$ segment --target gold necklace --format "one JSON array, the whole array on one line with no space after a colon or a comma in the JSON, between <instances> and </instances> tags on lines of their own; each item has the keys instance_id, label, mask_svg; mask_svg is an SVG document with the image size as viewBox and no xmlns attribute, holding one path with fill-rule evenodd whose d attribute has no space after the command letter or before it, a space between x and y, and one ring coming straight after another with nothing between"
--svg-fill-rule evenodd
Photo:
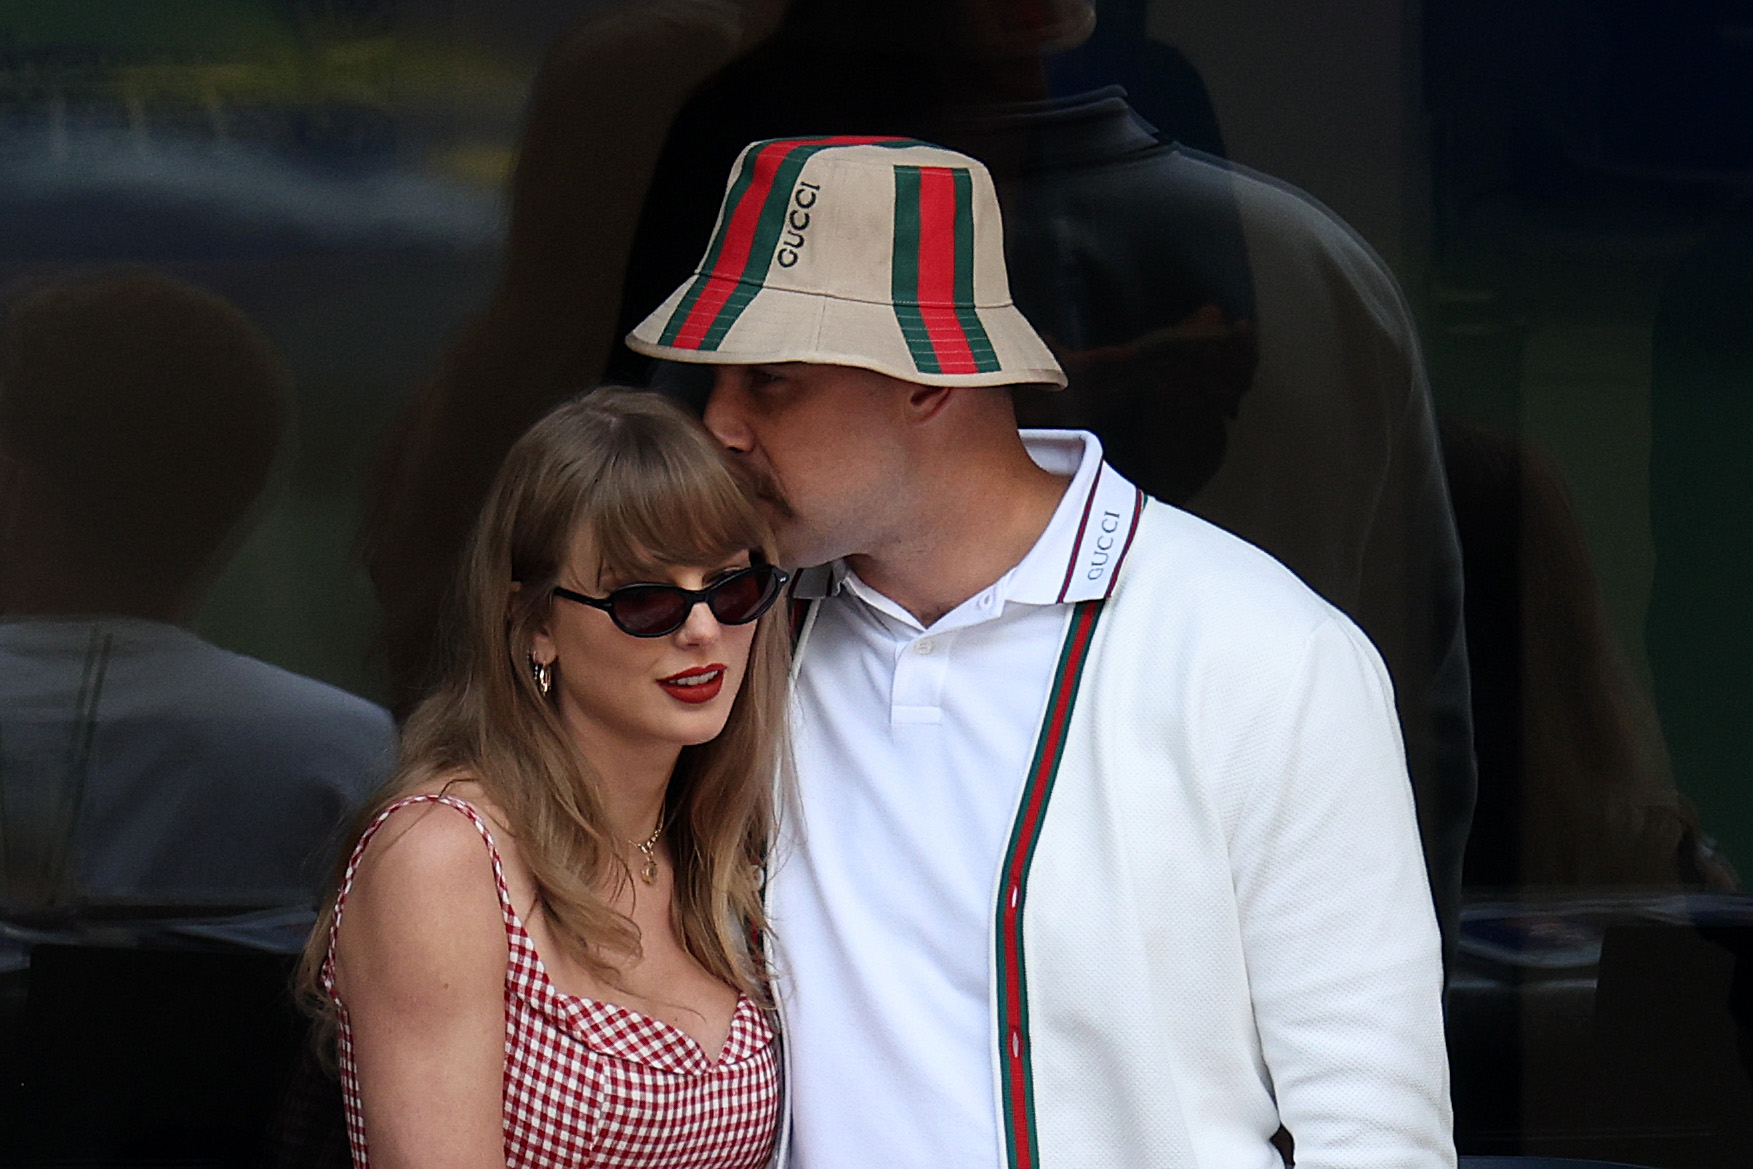
<instances>
[{"instance_id":1,"label":"gold necklace","mask_svg":"<svg viewBox=\"0 0 1753 1169\"><path fill-rule=\"evenodd\" d=\"M658 865L654 853L654 849L660 838L665 826L661 815L658 824L649 838L642 842L631 842L644 855L644 862L641 868L641 877L647 885L655 884L658 873Z\"/></svg>"}]
</instances>

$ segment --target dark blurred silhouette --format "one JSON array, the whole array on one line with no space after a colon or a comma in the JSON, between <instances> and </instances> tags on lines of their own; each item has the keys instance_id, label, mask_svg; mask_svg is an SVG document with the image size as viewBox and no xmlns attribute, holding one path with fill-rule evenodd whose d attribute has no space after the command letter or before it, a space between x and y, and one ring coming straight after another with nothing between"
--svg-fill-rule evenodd
<instances>
[{"instance_id":1,"label":"dark blurred silhouette","mask_svg":"<svg viewBox=\"0 0 1753 1169\"><path fill-rule=\"evenodd\" d=\"M288 423L291 377L268 342L238 310L210 294L139 269L60 281L13 300L0 339L0 1162L165 1163L166 1157L238 1166L256 1156L293 1065L301 1028L288 991L289 959L310 929L334 834L391 763L394 732L386 711L351 694L208 644L184 628L266 484Z\"/></svg>"},{"instance_id":2,"label":"dark blurred silhouette","mask_svg":"<svg viewBox=\"0 0 1753 1169\"><path fill-rule=\"evenodd\" d=\"M1651 522L1657 557L1646 634L1656 697L1680 788L1695 798L1729 853L1744 866L1753 861L1753 684L1753 561L1753 430L1753 207L1746 207L1717 226L1674 271L1661 298L1654 327L1651 384Z\"/></svg>"},{"instance_id":3,"label":"dark blurred silhouette","mask_svg":"<svg viewBox=\"0 0 1753 1169\"><path fill-rule=\"evenodd\" d=\"M1746 1123L1731 1120L1746 1093L1745 1074L1724 1075L1733 1051L1733 1010L1747 1011L1753 964L1741 957L1742 988L1731 997L1718 960L1700 950L1691 925L1719 921L1742 947L1751 927L1731 867L1718 853L1691 803L1675 788L1655 711L1616 642L1577 512L1557 470L1515 435L1445 417L1444 450L1466 570L1466 622L1479 769L1478 797L1463 870L1469 899L1462 921L1458 981L1448 1000L1457 1145L1472 1152L1523 1150L1710 1169L1745 1163ZM1614 956L1615 930L1649 930L1671 923L1629 971ZM1667 981L1636 972L1661 968Z\"/></svg>"},{"instance_id":4,"label":"dark blurred silhouette","mask_svg":"<svg viewBox=\"0 0 1753 1169\"><path fill-rule=\"evenodd\" d=\"M1479 791L1463 876L1468 888L1507 891L1521 886L1579 893L1607 888L1731 890L1736 886L1733 871L1713 847L1692 806L1673 786L1661 727L1613 634L1579 519L1559 474L1522 441L1480 426L1444 419L1444 449L1466 564L1466 615L1479 759Z\"/></svg>"},{"instance_id":5,"label":"dark blurred silhouette","mask_svg":"<svg viewBox=\"0 0 1753 1169\"><path fill-rule=\"evenodd\" d=\"M1178 48L1150 37L1147 30L1150 0L1099 0L1097 23L1086 41L1046 57L1046 80L1049 93L1056 97L1076 96L1113 85L1122 86L1133 109L1167 141L1220 158L1227 155L1218 120L1201 75Z\"/></svg>"},{"instance_id":6,"label":"dark blurred silhouette","mask_svg":"<svg viewBox=\"0 0 1753 1169\"><path fill-rule=\"evenodd\" d=\"M327 839L390 763L392 729L384 710L336 689L210 645L177 624L190 617L266 482L288 420L290 376L264 337L234 308L213 296L140 269L49 285L11 304L0 350L0 783L0 918L18 948L34 940L79 940L95 929L296 949L325 874Z\"/></svg>"},{"instance_id":7,"label":"dark blurred silhouette","mask_svg":"<svg viewBox=\"0 0 1753 1169\"><path fill-rule=\"evenodd\" d=\"M532 102L520 154L506 285L431 389L413 405L381 492L370 560L388 618L390 661L401 701L416 691L429 654L442 581L490 470L516 431L544 405L601 375L658 382L687 397L704 391L698 373L648 365L614 342L692 272L715 221L723 175L749 140L821 133L900 134L939 142L984 159L999 183L1016 302L1058 349L1073 386L1058 398L1018 398L1032 424L1089 426L1128 478L1266 548L1357 620L1382 650L1396 683L1433 885L1446 926L1453 915L1473 779L1458 558L1424 372L1412 324L1391 275L1354 233L1302 193L1172 144L1131 112L1119 90L1049 100L1052 83L1155 79L1153 116L1217 144L1209 102L1185 60L1163 79L1164 53L1145 43L1140 5L1094 6L1082 0L854 3L849 0L795 0L772 35L752 46L697 48L701 28L639 10L579 30L551 60ZM625 98L588 100L626 75L661 89L628 117ZM615 164L593 169L578 140L616 143ZM625 271L617 303L601 274ZM410 574L428 582L410 595Z\"/></svg>"}]
</instances>

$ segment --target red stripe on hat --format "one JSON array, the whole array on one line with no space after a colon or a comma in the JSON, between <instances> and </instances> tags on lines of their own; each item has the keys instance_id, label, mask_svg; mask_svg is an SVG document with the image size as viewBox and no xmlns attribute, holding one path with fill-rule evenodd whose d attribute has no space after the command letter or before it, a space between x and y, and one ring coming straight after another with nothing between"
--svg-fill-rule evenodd
<instances>
[{"instance_id":1,"label":"red stripe on hat","mask_svg":"<svg viewBox=\"0 0 1753 1169\"><path fill-rule=\"evenodd\" d=\"M760 216L781 160L798 144L792 141L770 143L760 148L755 159L751 183L732 212L716 265L672 343L678 348L697 349L711 324L735 287L747 265Z\"/></svg>"},{"instance_id":2,"label":"red stripe on hat","mask_svg":"<svg viewBox=\"0 0 1753 1169\"><path fill-rule=\"evenodd\" d=\"M746 272L758 226L779 167L786 157L800 147L872 145L896 140L887 136L837 136L824 138L775 140L761 146L756 155L750 185L730 214L718 260L673 341L675 348L699 349L715 319Z\"/></svg>"},{"instance_id":3,"label":"red stripe on hat","mask_svg":"<svg viewBox=\"0 0 1753 1169\"><path fill-rule=\"evenodd\" d=\"M956 244L955 234L956 192L952 168L920 167L920 226L918 296L921 314L943 374L962 374L979 372L965 332L955 312Z\"/></svg>"}]
</instances>

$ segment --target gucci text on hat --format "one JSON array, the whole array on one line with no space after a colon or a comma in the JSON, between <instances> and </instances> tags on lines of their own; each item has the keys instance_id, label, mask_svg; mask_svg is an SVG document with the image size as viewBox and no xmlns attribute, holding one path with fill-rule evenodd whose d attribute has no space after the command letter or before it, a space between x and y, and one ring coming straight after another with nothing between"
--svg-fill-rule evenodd
<instances>
[{"instance_id":1,"label":"gucci text on hat","mask_svg":"<svg viewBox=\"0 0 1753 1169\"><path fill-rule=\"evenodd\" d=\"M903 138L825 137L757 142L743 149L734 167L710 246L694 275L627 337L629 348L650 356L695 363L764 364L793 361L863 367L918 384L968 386L1018 384L1065 385L1065 377L1051 352L1011 301L1004 261L1001 218L990 175L978 160L930 144Z\"/></svg>"}]
</instances>

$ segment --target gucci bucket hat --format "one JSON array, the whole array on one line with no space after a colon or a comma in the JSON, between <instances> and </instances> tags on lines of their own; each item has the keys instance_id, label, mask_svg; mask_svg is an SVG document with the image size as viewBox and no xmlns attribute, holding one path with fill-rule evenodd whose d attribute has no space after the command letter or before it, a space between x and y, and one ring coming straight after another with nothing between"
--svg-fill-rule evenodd
<instances>
[{"instance_id":1,"label":"gucci bucket hat","mask_svg":"<svg viewBox=\"0 0 1753 1169\"><path fill-rule=\"evenodd\" d=\"M771 364L791 361L857 366L920 384L958 386L1022 384L1065 385L1065 376L1049 349L1011 301L1005 265L1001 218L991 178L978 160L930 144L901 138L827 137L756 142L738 155L710 244L695 274L627 337L628 346L641 354L682 362L716 364Z\"/></svg>"}]
</instances>

